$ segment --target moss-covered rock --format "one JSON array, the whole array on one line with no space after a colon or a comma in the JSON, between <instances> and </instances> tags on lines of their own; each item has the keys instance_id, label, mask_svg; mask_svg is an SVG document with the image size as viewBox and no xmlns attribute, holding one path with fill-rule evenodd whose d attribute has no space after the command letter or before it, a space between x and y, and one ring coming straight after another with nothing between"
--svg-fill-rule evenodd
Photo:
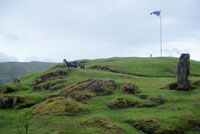
<instances>
[{"instance_id":1,"label":"moss-covered rock","mask_svg":"<svg viewBox=\"0 0 200 134\"><path fill-rule=\"evenodd\" d=\"M81 123L82 126L86 127L90 127L99 128L103 130L104 131L111 132L109 133L116 134L122 134L123 132L123 130L117 126L113 124L112 123L112 122L107 119L100 117L94 117L92 118L91 118Z\"/></svg>"},{"instance_id":2,"label":"moss-covered rock","mask_svg":"<svg viewBox=\"0 0 200 134\"><path fill-rule=\"evenodd\" d=\"M63 87L62 83L64 83L63 76L64 76L68 74L72 71L71 69L61 68L54 68L56 69L51 69L41 75L37 78L36 77L35 83L33 88L35 91L50 90L54 90L61 89Z\"/></svg>"},{"instance_id":3,"label":"moss-covered rock","mask_svg":"<svg viewBox=\"0 0 200 134\"><path fill-rule=\"evenodd\" d=\"M107 104L108 107L112 109L124 108L133 107L139 107L140 103L136 101L131 100L126 98L117 98L113 100Z\"/></svg>"},{"instance_id":4,"label":"moss-covered rock","mask_svg":"<svg viewBox=\"0 0 200 134\"><path fill-rule=\"evenodd\" d=\"M198 120L189 120L188 122L189 128L190 130L200 132L200 119Z\"/></svg>"},{"instance_id":5,"label":"moss-covered rock","mask_svg":"<svg viewBox=\"0 0 200 134\"><path fill-rule=\"evenodd\" d=\"M0 108L13 108L17 106L19 104L24 102L25 98L20 96L8 95L0 95Z\"/></svg>"},{"instance_id":6,"label":"moss-covered rock","mask_svg":"<svg viewBox=\"0 0 200 134\"><path fill-rule=\"evenodd\" d=\"M71 97L79 101L84 102L91 98L96 96L100 96L112 94L113 91L115 87L115 82L113 80L103 81L105 80L93 79L88 79L88 80L75 83L72 84L67 87L61 91L58 95L59 96L66 96Z\"/></svg>"},{"instance_id":7,"label":"moss-covered rock","mask_svg":"<svg viewBox=\"0 0 200 134\"><path fill-rule=\"evenodd\" d=\"M128 123L136 129L148 134L183 134L185 133L182 128L181 128L177 126L169 126L165 124L165 125L160 122L160 120L156 119L151 119L147 120L145 119L142 119L138 120L127 120L126 123ZM165 126L162 126L163 125Z\"/></svg>"},{"instance_id":8,"label":"moss-covered rock","mask_svg":"<svg viewBox=\"0 0 200 134\"><path fill-rule=\"evenodd\" d=\"M37 113L45 113L50 114L63 115L67 115L71 116L76 115L82 113L89 113L87 112L89 111L84 108L77 102L68 97L67 98L65 97L57 97L49 99L42 103L37 105L34 109L34 112Z\"/></svg>"},{"instance_id":9,"label":"moss-covered rock","mask_svg":"<svg viewBox=\"0 0 200 134\"><path fill-rule=\"evenodd\" d=\"M116 71L116 66L112 66L102 65L96 65L89 67L89 69L93 69L104 70L113 72L118 73L117 69Z\"/></svg>"},{"instance_id":10,"label":"moss-covered rock","mask_svg":"<svg viewBox=\"0 0 200 134\"><path fill-rule=\"evenodd\" d=\"M160 96L156 96L150 97L150 100L160 105L165 103L165 101L163 97L161 96L163 95L158 95Z\"/></svg>"},{"instance_id":11,"label":"moss-covered rock","mask_svg":"<svg viewBox=\"0 0 200 134\"><path fill-rule=\"evenodd\" d=\"M122 93L135 94L140 93L139 89L135 84L131 83L123 83L120 87L120 92Z\"/></svg>"},{"instance_id":12,"label":"moss-covered rock","mask_svg":"<svg viewBox=\"0 0 200 134\"><path fill-rule=\"evenodd\" d=\"M143 120L129 120L125 122L128 123L136 129L144 132L148 134L154 134L154 133L157 128L158 127L156 123L158 122L154 119L150 120L146 120L142 119Z\"/></svg>"}]
</instances>

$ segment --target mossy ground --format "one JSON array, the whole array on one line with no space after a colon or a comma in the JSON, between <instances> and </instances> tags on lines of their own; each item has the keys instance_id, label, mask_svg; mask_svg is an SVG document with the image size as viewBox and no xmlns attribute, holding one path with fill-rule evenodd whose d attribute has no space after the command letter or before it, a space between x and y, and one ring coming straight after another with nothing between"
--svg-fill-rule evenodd
<instances>
[{"instance_id":1,"label":"mossy ground","mask_svg":"<svg viewBox=\"0 0 200 134\"><path fill-rule=\"evenodd\" d=\"M159 89L165 85L176 81L175 74L175 70L178 59L174 58L112 58L108 59L90 60L85 62L86 68L85 70L77 69L71 69L72 71L67 75L63 77L64 82L62 84L66 87L75 82L84 81L93 78L97 78L103 80L115 80L116 84L116 88L111 95L97 96L91 99L87 104L83 104L85 109L89 110L90 114L79 114L75 116L71 116L48 114L37 114L34 116L33 123L30 127L30 133L35 134L94 134L121 133L121 131L111 132L113 131L104 131L104 128L98 127L81 127L81 123L86 122L91 119L98 117L101 117L123 131L124 134L141 134L143 132L136 129L126 122L128 120L146 120L157 119L161 125L160 129L164 130L167 128L171 128L179 126L184 130L186 134L197 134L200 132L196 132L189 129L188 120L195 120L200 118L200 86L197 86L195 90L187 91L179 91L164 89ZM136 84L139 88L141 94L152 96L162 95L166 103L150 108L134 108L112 109L108 108L107 104L114 99L119 97L123 98L132 99L138 101L146 101L133 94L123 94L119 92L120 85L126 82L130 82ZM33 91L33 86L36 78L45 72L41 72L39 73L30 73L20 78L21 83L27 87L27 90L20 90L15 92L7 93L10 94L23 96L26 98L32 98L26 101L43 104L43 99L47 96L58 94L63 88L51 91L47 90L41 91ZM19 112L24 109L17 110L11 109L0 109L0 133L7 134L16 133L16 118ZM191 61L191 75L189 79L192 82L200 80L200 63L196 61ZM105 70L91 69L88 68L95 65L117 66L117 73Z\"/></svg>"}]
</instances>

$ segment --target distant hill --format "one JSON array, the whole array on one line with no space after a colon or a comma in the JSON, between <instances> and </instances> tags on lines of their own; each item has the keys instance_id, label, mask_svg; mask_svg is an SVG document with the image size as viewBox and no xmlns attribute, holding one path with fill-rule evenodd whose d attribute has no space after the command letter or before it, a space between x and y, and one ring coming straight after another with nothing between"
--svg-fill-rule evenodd
<instances>
[{"instance_id":1,"label":"distant hill","mask_svg":"<svg viewBox=\"0 0 200 134\"><path fill-rule=\"evenodd\" d=\"M6 83L11 81L29 72L36 72L48 69L48 68L54 64L55 63L41 62L33 61L35 62L4 62L0 63L0 84Z\"/></svg>"}]
</instances>

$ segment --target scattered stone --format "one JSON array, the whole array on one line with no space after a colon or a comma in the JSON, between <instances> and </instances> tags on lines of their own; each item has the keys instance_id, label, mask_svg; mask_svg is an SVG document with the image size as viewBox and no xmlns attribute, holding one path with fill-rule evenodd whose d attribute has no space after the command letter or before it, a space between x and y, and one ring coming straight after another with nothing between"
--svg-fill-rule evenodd
<instances>
[{"instance_id":1,"label":"scattered stone","mask_svg":"<svg viewBox=\"0 0 200 134\"><path fill-rule=\"evenodd\" d=\"M0 108L6 109L7 108L13 108L19 104L19 103L23 103L25 98L24 98L20 96L5 95L1 95L0 98Z\"/></svg>"},{"instance_id":2,"label":"scattered stone","mask_svg":"<svg viewBox=\"0 0 200 134\"><path fill-rule=\"evenodd\" d=\"M186 91L191 90L190 83L188 79L188 77L190 74L190 55L188 54L183 54L185 53L181 54L180 59L179 57L179 61L177 65L177 70L176 70L178 81L178 86L177 90L184 90Z\"/></svg>"},{"instance_id":3,"label":"scattered stone","mask_svg":"<svg viewBox=\"0 0 200 134\"><path fill-rule=\"evenodd\" d=\"M114 89L115 89L115 82L113 80L109 80L107 81L96 79L88 79L88 80L75 83L72 84L62 90L58 95L59 96L71 97L79 101L84 102L91 98L96 97L94 96L99 96L108 95L112 94Z\"/></svg>"},{"instance_id":4,"label":"scattered stone","mask_svg":"<svg viewBox=\"0 0 200 134\"><path fill-rule=\"evenodd\" d=\"M105 119L101 117L95 117L91 118L81 123L81 126L86 127L100 128L101 129L104 131L107 131L113 134L122 134L123 132L123 130L117 126L113 124L107 119Z\"/></svg>"},{"instance_id":5,"label":"scattered stone","mask_svg":"<svg viewBox=\"0 0 200 134\"><path fill-rule=\"evenodd\" d=\"M91 69L95 69L108 71L118 73L117 69L116 71L116 66L112 66L102 65L95 65L88 68Z\"/></svg>"},{"instance_id":6,"label":"scattered stone","mask_svg":"<svg viewBox=\"0 0 200 134\"><path fill-rule=\"evenodd\" d=\"M140 93L139 89L138 88L135 84L131 83L125 83L123 84L122 84L120 88L120 92L122 93L135 94Z\"/></svg>"},{"instance_id":7,"label":"scattered stone","mask_svg":"<svg viewBox=\"0 0 200 134\"><path fill-rule=\"evenodd\" d=\"M49 99L44 102L40 104L36 107L34 108L34 112L39 113L55 114L58 115L66 115L71 116L79 114L85 114L90 112L84 108L77 102L68 97L67 98L65 97L57 97Z\"/></svg>"},{"instance_id":8,"label":"scattered stone","mask_svg":"<svg viewBox=\"0 0 200 134\"><path fill-rule=\"evenodd\" d=\"M113 100L107 104L108 107L112 109L126 108L131 107L136 107L134 108L139 107L140 103L139 102L130 100L126 98L117 98Z\"/></svg>"}]
</instances>

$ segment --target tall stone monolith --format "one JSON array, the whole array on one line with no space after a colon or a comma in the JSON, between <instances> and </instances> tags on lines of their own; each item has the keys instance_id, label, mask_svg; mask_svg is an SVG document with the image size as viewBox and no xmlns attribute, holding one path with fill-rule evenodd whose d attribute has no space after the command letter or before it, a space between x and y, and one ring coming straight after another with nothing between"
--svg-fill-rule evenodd
<instances>
[{"instance_id":1,"label":"tall stone monolith","mask_svg":"<svg viewBox=\"0 0 200 134\"><path fill-rule=\"evenodd\" d=\"M177 69L176 74L177 72L178 85L178 89L176 90L189 90L191 89L189 79L188 81L188 77L190 74L190 55L188 54L183 53L183 55L182 53L179 59L179 61L177 65Z\"/></svg>"}]
</instances>

